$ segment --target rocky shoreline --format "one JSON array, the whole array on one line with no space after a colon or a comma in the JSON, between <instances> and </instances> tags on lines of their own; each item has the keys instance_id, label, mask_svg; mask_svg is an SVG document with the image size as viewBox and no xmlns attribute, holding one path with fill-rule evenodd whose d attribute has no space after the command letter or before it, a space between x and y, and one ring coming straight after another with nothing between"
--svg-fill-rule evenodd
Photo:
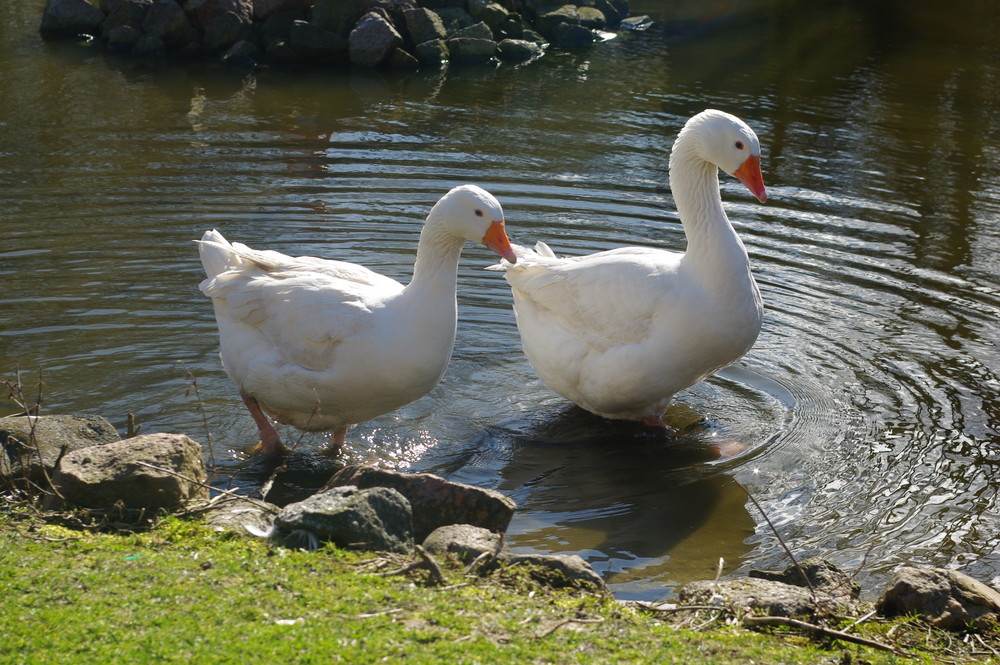
<instances>
[{"instance_id":1,"label":"rocky shoreline","mask_svg":"<svg viewBox=\"0 0 1000 665\"><path fill-rule=\"evenodd\" d=\"M500 492L452 482L431 474L408 474L362 466L327 465L327 479L317 491L296 492L276 487L289 472L287 464L274 470L259 490L260 499L218 490L211 496L202 445L182 434L151 434L122 439L106 419L92 416L13 416L0 419L0 494L30 500L49 511L79 509L141 521L171 511L197 515L215 528L250 537L270 538L294 548L314 549L326 541L347 548L417 555L416 565L435 570L435 556L454 556L471 571L487 573L502 567L523 566L539 583L608 592L603 579L578 555L515 554L507 548L504 533L516 510L515 502ZM859 586L846 574L821 558L793 562L783 571L753 571L746 577L697 581L680 587L676 604L632 603L650 611L701 611L728 613L747 625L774 625L778 620L799 627L850 617L918 616L930 625L943 630L996 630L1000 621L1000 592L960 572L950 569L901 567L895 571L875 604L861 600ZM280 496L280 506L267 498Z\"/></svg>"},{"instance_id":2,"label":"rocky shoreline","mask_svg":"<svg viewBox=\"0 0 1000 665\"><path fill-rule=\"evenodd\" d=\"M649 17L630 17L628 0L579 0L577 4L561 4L548 0L47 0L40 27L41 36L51 39L71 38L100 43L110 50L142 57L209 58L251 69L263 64L412 69L441 67L444 63L472 64L494 61L525 62L542 56L547 48L579 47L607 39L607 30L644 30L650 23Z\"/></svg>"}]
</instances>

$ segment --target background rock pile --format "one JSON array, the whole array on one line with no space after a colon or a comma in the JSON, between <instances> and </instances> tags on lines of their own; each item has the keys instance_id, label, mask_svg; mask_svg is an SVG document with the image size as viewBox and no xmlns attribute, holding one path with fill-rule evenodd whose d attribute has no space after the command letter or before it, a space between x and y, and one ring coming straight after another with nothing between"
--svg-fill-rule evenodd
<instances>
[{"instance_id":1,"label":"background rock pile","mask_svg":"<svg viewBox=\"0 0 1000 665\"><path fill-rule=\"evenodd\" d=\"M603 30L620 27L640 29L649 23L647 17L629 18L628 0L577 0L578 4L559 4L559 0L48 0L39 31L47 38L90 36L113 50L141 56L220 57L227 62L252 67L259 63L280 64L309 63L416 69L422 66L440 66L443 62L476 63L497 59L519 62L539 57L547 46L568 47L585 45L602 39Z\"/></svg>"}]
</instances>

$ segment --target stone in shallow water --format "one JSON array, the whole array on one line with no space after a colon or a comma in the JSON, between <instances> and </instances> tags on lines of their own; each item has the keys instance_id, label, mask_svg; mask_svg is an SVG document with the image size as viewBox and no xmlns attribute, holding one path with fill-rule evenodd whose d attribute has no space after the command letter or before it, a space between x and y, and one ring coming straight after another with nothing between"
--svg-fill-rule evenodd
<instances>
[{"instance_id":1,"label":"stone in shallow water","mask_svg":"<svg viewBox=\"0 0 1000 665\"><path fill-rule=\"evenodd\" d=\"M45 8L40 30L43 35L50 36L73 36L83 33L93 35L99 34L99 28L105 17L104 11L85 0L49 0Z\"/></svg>"}]
</instances>

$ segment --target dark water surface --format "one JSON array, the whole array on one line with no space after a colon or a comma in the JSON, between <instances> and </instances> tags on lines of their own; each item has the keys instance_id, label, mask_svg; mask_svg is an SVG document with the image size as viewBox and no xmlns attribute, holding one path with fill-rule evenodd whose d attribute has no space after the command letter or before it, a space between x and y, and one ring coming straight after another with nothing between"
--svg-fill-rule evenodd
<instances>
[{"instance_id":1,"label":"dark water surface","mask_svg":"<svg viewBox=\"0 0 1000 665\"><path fill-rule=\"evenodd\" d=\"M866 3L722 2L700 12L665 0L634 0L633 10L658 19L655 28L579 51L554 52L527 66L478 67L412 74L265 72L245 75L212 66L143 64L74 45L42 43L36 33L43 1L0 4L0 374L45 379L45 411L101 413L123 431L127 412L134 412L146 431L180 431L202 441L222 476L236 474L256 431L219 364L212 307L197 289L202 276L193 239L212 226L250 246L356 261L406 282L423 217L438 197L457 183L478 182L502 200L512 240L526 245L543 238L560 254L581 254L629 244L680 249L684 240L665 181L670 144L687 117L710 106L741 115L760 135L769 201L762 207L730 177L722 178L726 206L750 254L767 309L761 338L742 362L678 396L667 419L686 430L678 441L585 414L543 388L521 353L508 288L483 247L467 247L460 268L460 321L454 359L442 383L427 398L351 430L347 460L436 474L501 490L520 505L509 538L519 550L582 554L623 598L665 598L683 581L712 575L721 556L728 572L785 564L781 548L737 481L754 494L796 553L827 555L872 589L900 562L957 567L985 581L1000 582L1000 351L1000 24L990 2L972 2L967 17L950 6L920 1L873 11ZM323 437L284 431L303 451L322 448ZM748 450L727 460L715 451L742 446Z\"/></svg>"}]
</instances>

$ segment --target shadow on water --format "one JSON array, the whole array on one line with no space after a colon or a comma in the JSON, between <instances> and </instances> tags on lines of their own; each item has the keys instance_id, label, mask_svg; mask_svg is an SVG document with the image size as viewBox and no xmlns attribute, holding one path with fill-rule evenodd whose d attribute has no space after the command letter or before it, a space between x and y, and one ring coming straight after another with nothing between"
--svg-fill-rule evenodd
<instances>
[{"instance_id":1,"label":"shadow on water","mask_svg":"<svg viewBox=\"0 0 1000 665\"><path fill-rule=\"evenodd\" d=\"M707 444L708 425L679 408L667 412L670 423L682 431L675 437L637 423L602 419L573 406L540 411L482 430L468 446L466 455L441 470L452 480L482 483L482 477L493 477L497 489L514 498L519 507L507 535L514 550L579 554L601 572L619 597L638 597L649 590L711 574L720 555L732 571L750 548L745 543L755 526L746 509L746 494L719 463L730 447Z\"/></svg>"}]
</instances>

